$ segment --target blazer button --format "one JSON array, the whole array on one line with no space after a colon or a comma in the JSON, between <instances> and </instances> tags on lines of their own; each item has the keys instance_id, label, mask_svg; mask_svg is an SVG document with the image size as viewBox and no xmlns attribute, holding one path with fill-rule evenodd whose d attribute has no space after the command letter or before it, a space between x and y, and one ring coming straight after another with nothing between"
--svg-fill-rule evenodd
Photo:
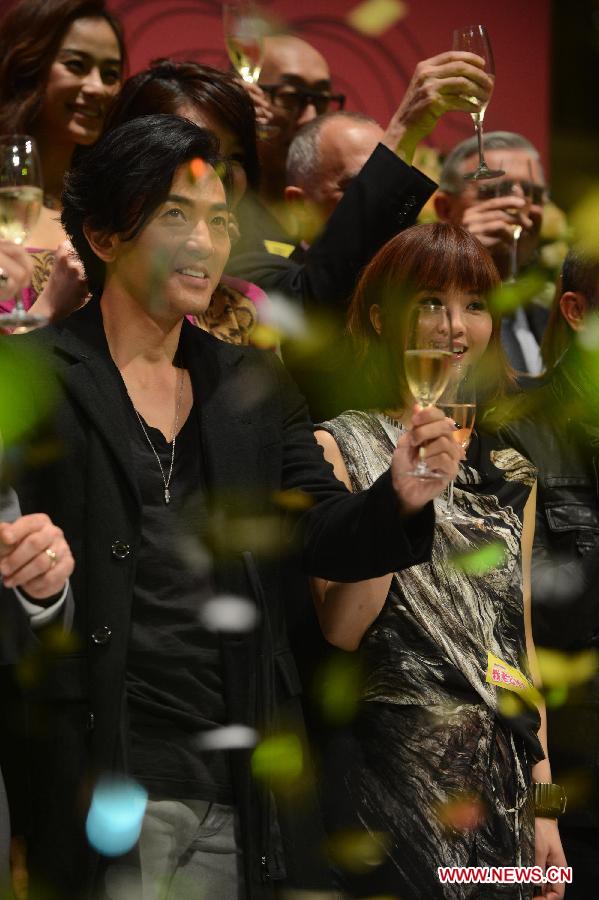
<instances>
[{"instance_id":1,"label":"blazer button","mask_svg":"<svg viewBox=\"0 0 599 900\"><path fill-rule=\"evenodd\" d=\"M97 629L92 633L91 638L94 643L98 645L104 645L108 643L112 635L112 631L110 627L105 625Z\"/></svg>"},{"instance_id":2,"label":"blazer button","mask_svg":"<svg viewBox=\"0 0 599 900\"><path fill-rule=\"evenodd\" d=\"M130 553L130 545L122 541L118 540L112 544L111 550L113 557L120 560L125 559Z\"/></svg>"}]
</instances>

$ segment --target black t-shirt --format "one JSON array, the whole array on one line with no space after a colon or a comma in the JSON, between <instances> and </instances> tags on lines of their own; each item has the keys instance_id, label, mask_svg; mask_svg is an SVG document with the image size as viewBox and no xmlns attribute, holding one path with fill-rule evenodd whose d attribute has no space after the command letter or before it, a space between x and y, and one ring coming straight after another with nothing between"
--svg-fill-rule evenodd
<instances>
[{"instance_id":1,"label":"black t-shirt","mask_svg":"<svg viewBox=\"0 0 599 900\"><path fill-rule=\"evenodd\" d=\"M191 798L231 804L232 794L228 762L224 753L200 751L197 746L198 734L225 722L225 712L218 636L201 627L199 613L202 603L214 593L207 556L199 540L205 517L205 494L198 410L194 406L176 438L173 470L169 485L171 501L165 504L163 479L156 459L130 401L126 398L133 459L142 500L142 532L134 588L126 683L129 708L131 771L155 798ZM160 458L166 479L170 468L171 447L160 431L143 422L149 438Z\"/></svg>"}]
</instances>

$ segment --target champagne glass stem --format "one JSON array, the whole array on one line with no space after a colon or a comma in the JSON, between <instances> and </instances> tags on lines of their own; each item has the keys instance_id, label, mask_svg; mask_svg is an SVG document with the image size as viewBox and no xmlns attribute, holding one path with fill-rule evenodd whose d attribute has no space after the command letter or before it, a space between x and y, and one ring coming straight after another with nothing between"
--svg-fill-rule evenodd
<instances>
[{"instance_id":1,"label":"champagne glass stem","mask_svg":"<svg viewBox=\"0 0 599 900\"><path fill-rule=\"evenodd\" d=\"M510 282L513 283L517 280L518 268L518 237L514 234L510 250Z\"/></svg>"},{"instance_id":2,"label":"champagne glass stem","mask_svg":"<svg viewBox=\"0 0 599 900\"><path fill-rule=\"evenodd\" d=\"M486 169L487 167L484 157L483 144L483 121L481 116L479 113L475 118L475 127L478 145L479 163L479 169Z\"/></svg>"}]
</instances>

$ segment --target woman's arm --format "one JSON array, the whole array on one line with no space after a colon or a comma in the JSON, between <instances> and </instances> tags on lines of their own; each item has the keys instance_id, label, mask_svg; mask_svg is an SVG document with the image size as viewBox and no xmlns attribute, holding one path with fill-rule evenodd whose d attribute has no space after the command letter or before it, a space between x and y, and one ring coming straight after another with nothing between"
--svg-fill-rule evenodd
<instances>
[{"instance_id":1,"label":"woman's arm","mask_svg":"<svg viewBox=\"0 0 599 900\"><path fill-rule=\"evenodd\" d=\"M325 581L315 578L311 580L312 589L317 615L322 632L328 642L343 650L352 651L357 649L365 632L381 611L387 596L392 578L390 574L381 577L355 583L344 583ZM333 467L336 477L352 490L348 472L337 444L332 435L324 431L317 431L315 436L323 450L325 458Z\"/></svg>"},{"instance_id":2,"label":"woman's arm","mask_svg":"<svg viewBox=\"0 0 599 900\"><path fill-rule=\"evenodd\" d=\"M532 551L534 536L537 488L535 483L525 507L524 514L524 522L521 541L522 567L522 581L524 604L524 620L526 647L529 666L534 685L541 689L541 679L532 631L531 594L531 579ZM545 704L541 701L538 705L541 721L539 732L539 739L545 754L545 759L535 764L532 770L534 782L551 782L551 771L548 758L546 714Z\"/></svg>"},{"instance_id":3,"label":"woman's arm","mask_svg":"<svg viewBox=\"0 0 599 900\"><path fill-rule=\"evenodd\" d=\"M536 510L536 499L537 489L535 484L525 508L521 547L522 547L522 561L525 639L530 670L535 686L541 689L541 678L534 643L532 629L531 596L531 570ZM557 826L557 820L536 816L535 825L535 863L544 868L551 866L565 866L566 862ZM534 783L552 783L551 770L548 754L546 710L544 702L539 701L539 710L541 721L539 732L539 739L546 757L532 766L532 777ZM565 884L548 884L546 893L541 896L555 900L564 897Z\"/></svg>"}]
</instances>

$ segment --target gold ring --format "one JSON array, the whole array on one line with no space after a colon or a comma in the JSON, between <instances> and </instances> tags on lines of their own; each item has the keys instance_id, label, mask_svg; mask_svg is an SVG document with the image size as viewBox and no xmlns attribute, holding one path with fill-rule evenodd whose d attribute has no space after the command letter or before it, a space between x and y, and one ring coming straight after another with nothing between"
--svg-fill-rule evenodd
<instances>
[{"instance_id":1,"label":"gold ring","mask_svg":"<svg viewBox=\"0 0 599 900\"><path fill-rule=\"evenodd\" d=\"M46 548L44 552L46 553L50 560L50 568L52 568L56 565L57 561L57 555L55 551L50 548Z\"/></svg>"}]
</instances>

